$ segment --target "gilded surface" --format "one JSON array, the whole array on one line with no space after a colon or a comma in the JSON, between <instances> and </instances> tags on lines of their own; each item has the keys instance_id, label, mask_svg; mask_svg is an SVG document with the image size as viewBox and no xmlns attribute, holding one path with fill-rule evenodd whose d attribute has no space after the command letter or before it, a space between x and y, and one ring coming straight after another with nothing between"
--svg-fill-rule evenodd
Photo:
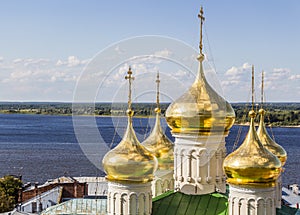
<instances>
[{"instance_id":1,"label":"gilded surface","mask_svg":"<svg viewBox=\"0 0 300 215\"><path fill-rule=\"evenodd\" d=\"M150 151L155 155L158 160L158 169L165 170L173 169L174 167L174 162L173 145L172 141L165 135L161 127L160 122L160 112L156 112L156 120L155 125L151 133L148 137L142 144L143 145Z\"/></svg>"},{"instance_id":2,"label":"gilded surface","mask_svg":"<svg viewBox=\"0 0 300 215\"><path fill-rule=\"evenodd\" d=\"M229 103L222 97L210 86L205 78L202 65L202 59L200 59L198 76L197 76L195 81L189 89L179 98L171 104L168 108L166 112L166 119L169 126L172 130L172 133L197 133L203 135L209 135L214 132L227 133L232 126L235 119L235 115L234 111Z\"/></svg>"},{"instance_id":3,"label":"gilded surface","mask_svg":"<svg viewBox=\"0 0 300 215\"><path fill-rule=\"evenodd\" d=\"M103 159L103 165L104 169L107 174L107 179L114 181L140 182L147 182L152 180L154 176L153 175L157 168L157 160L155 156L143 146L139 142L136 136L132 126L131 117L128 117L128 126L124 136L121 142L113 149L107 153Z\"/></svg>"},{"instance_id":4,"label":"gilded surface","mask_svg":"<svg viewBox=\"0 0 300 215\"><path fill-rule=\"evenodd\" d=\"M203 48L202 42L203 38L202 32L203 30L203 23L205 19L203 15L203 9L202 6L199 14L197 15L200 20L200 39L199 48L200 52L197 58L199 62L198 74L194 82L187 92L186 92L179 98L169 106L166 112L166 120L173 133L180 133L204 135L209 135L213 133L222 133L227 134L235 121L235 114L230 104L215 91L208 83L204 75L202 63L204 60L204 56L202 52Z\"/></svg>"},{"instance_id":5,"label":"gilded surface","mask_svg":"<svg viewBox=\"0 0 300 215\"><path fill-rule=\"evenodd\" d=\"M124 136L121 142L113 149L108 152L104 157L102 161L103 167L107 175L107 179L113 181L123 181L135 183L147 182L152 180L155 172L157 168L157 160L155 156L143 146L139 142L135 134L132 124L132 116L134 115L134 111L131 108L131 90L132 80L134 80L131 69L130 67L125 78L129 82L128 105L127 116L128 114L128 123L126 131Z\"/></svg>"},{"instance_id":6,"label":"gilded surface","mask_svg":"<svg viewBox=\"0 0 300 215\"><path fill-rule=\"evenodd\" d=\"M248 133L245 139L240 147L235 151L230 154L225 158L223 166L225 173L227 176L227 182L232 184L243 185L268 186L274 186L276 180L280 174L281 170L281 163L279 159L269 151L265 148L264 148L257 135L254 124L254 118L255 114L253 110L250 113L251 121Z\"/></svg>"},{"instance_id":7,"label":"gilded surface","mask_svg":"<svg viewBox=\"0 0 300 215\"><path fill-rule=\"evenodd\" d=\"M259 127L257 131L258 136L263 146L269 150L271 152L278 157L281 162L282 166L284 165L287 159L287 154L283 147L276 143L269 135L267 131L265 126L264 119L265 111L262 109L259 110L260 118L260 122Z\"/></svg>"}]
</instances>

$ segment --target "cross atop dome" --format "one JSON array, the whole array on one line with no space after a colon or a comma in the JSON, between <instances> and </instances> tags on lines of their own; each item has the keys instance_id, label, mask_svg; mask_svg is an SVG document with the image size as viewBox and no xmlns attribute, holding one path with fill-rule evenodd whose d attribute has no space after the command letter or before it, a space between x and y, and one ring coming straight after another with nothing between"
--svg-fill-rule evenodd
<instances>
[{"instance_id":1,"label":"cross atop dome","mask_svg":"<svg viewBox=\"0 0 300 215\"><path fill-rule=\"evenodd\" d=\"M254 86L254 65L252 65L252 83L251 81L252 85L251 89L252 95L252 111L254 111L254 96L255 92L254 89L255 91Z\"/></svg>"},{"instance_id":2,"label":"cross atop dome","mask_svg":"<svg viewBox=\"0 0 300 215\"><path fill-rule=\"evenodd\" d=\"M131 108L132 100L131 96L132 94L132 82L135 78L132 75L131 67L129 67L129 69L127 73L128 75L125 76L125 79L128 80L129 84L128 99L128 107L127 114L131 115L132 116L131 114L133 114L133 112Z\"/></svg>"},{"instance_id":3,"label":"cross atop dome","mask_svg":"<svg viewBox=\"0 0 300 215\"><path fill-rule=\"evenodd\" d=\"M201 5L200 13L199 11L198 17L200 20L200 44L199 42L200 56L197 58L200 60L204 60L204 56L202 51L203 49L203 41L202 43L203 37L203 24L205 20L205 17L203 16L204 12L203 13L203 8Z\"/></svg>"},{"instance_id":4,"label":"cross atop dome","mask_svg":"<svg viewBox=\"0 0 300 215\"><path fill-rule=\"evenodd\" d=\"M160 106L159 91L160 80L159 77L159 72L157 72L157 77L156 81L157 85L157 90L156 94L157 92L156 103L157 106L155 110L156 113L160 112Z\"/></svg>"},{"instance_id":5,"label":"cross atop dome","mask_svg":"<svg viewBox=\"0 0 300 215\"><path fill-rule=\"evenodd\" d=\"M264 71L262 71L262 75L261 86L261 108L263 108L264 98Z\"/></svg>"}]
</instances>

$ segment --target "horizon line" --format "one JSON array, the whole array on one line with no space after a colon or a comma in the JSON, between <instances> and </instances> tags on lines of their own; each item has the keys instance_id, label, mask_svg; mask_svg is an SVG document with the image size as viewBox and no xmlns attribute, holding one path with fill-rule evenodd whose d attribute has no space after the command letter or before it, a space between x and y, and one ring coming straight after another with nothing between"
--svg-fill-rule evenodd
<instances>
[{"instance_id":1,"label":"horizon line","mask_svg":"<svg viewBox=\"0 0 300 215\"><path fill-rule=\"evenodd\" d=\"M0 99L0 104L3 103L71 103L69 104L76 103L74 104L79 103L127 103L127 101L96 101L92 102L88 101L68 101L44 100L22 100L24 101L18 100L5 100L1 101ZM300 103L300 101L267 101L269 102L264 102L264 104L269 103ZM242 101L235 101L231 102L227 101L232 104L239 103L250 103L252 102ZM140 101L138 102L132 102L135 103L155 103L155 101ZM169 103L173 103L171 102L163 101L165 102L159 102L162 104ZM257 105L257 104L260 105L261 103L259 102L254 103Z\"/></svg>"}]
</instances>

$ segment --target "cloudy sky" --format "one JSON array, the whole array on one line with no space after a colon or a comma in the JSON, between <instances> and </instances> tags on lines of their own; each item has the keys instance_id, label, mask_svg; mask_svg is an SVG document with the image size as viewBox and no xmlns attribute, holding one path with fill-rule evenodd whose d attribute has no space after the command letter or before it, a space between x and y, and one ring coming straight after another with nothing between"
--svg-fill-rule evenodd
<instances>
[{"instance_id":1,"label":"cloudy sky","mask_svg":"<svg viewBox=\"0 0 300 215\"><path fill-rule=\"evenodd\" d=\"M117 0L105 1L91 0L81 1L77 0L63 1L56 0L42 1L26 0L28 1L2 0L0 6L0 101L71 101L79 89L87 94L96 89L93 96L98 101L112 101L126 90L121 86L126 85L124 76L129 64L138 72L137 76L144 80L140 85L136 84L134 88L136 97L140 98L155 90L153 83L157 69L161 72L162 84L172 90L164 93L165 101L174 99L179 92L190 84L198 68L194 64L193 50L197 50L199 39L199 21L197 17L200 6L203 5L206 19L204 29L204 51L206 55L206 64L211 65L206 68L208 78L217 89L231 102L249 102L251 65L255 65L257 98L259 98L261 70L265 70L265 90L266 100L270 102L300 102L300 65L299 61L300 39L300 2L296 0L282 1L278 0L270 1L249 0L245 1L231 0L227 1L161 0L144 1L132 0L125 1ZM156 35L190 46L190 50L181 50L180 46L160 40L156 46L153 38L142 40L143 44L131 38L145 35ZM83 82L88 86L97 85L97 87L86 90L77 86ZM147 56L140 57L145 53L138 49L147 49ZM124 61L124 53L130 53ZM209 78L210 71L216 74ZM175 91L175 95L168 94ZM93 69L93 74L88 72Z\"/></svg>"}]
</instances>

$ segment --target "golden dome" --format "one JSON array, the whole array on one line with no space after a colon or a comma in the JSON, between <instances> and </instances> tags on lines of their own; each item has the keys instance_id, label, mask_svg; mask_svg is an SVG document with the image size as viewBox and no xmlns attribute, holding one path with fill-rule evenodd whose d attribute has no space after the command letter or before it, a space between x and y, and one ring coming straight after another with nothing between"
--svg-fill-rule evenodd
<instances>
[{"instance_id":1,"label":"golden dome","mask_svg":"<svg viewBox=\"0 0 300 215\"><path fill-rule=\"evenodd\" d=\"M254 122L255 113L252 109L249 114L251 120L249 130L247 135L241 146L238 149L227 156L224 161L223 166L225 173L227 176L227 182L231 184L242 185L265 186L265 187L274 186L276 180L280 174L281 170L281 164L280 160L263 146L258 137L255 129Z\"/></svg>"},{"instance_id":2,"label":"golden dome","mask_svg":"<svg viewBox=\"0 0 300 215\"><path fill-rule=\"evenodd\" d=\"M123 138L121 142L113 149L107 153L104 157L102 161L104 169L107 174L107 179L114 181L142 182L147 182L153 180L153 175L157 168L157 160L155 156L139 143L132 126L131 117L129 117L127 129Z\"/></svg>"},{"instance_id":3,"label":"golden dome","mask_svg":"<svg viewBox=\"0 0 300 215\"><path fill-rule=\"evenodd\" d=\"M127 116L128 114L128 123L126 131L124 136L121 142L113 149L108 152L103 158L102 162L104 169L107 174L107 179L113 181L140 182L147 182L152 180L154 176L153 175L157 168L157 160L155 156L143 146L141 145L136 136L132 124L132 117L134 113L131 109L131 81L135 78L131 76L132 74L131 69L129 68L128 74L125 78L129 81L129 94Z\"/></svg>"},{"instance_id":4,"label":"golden dome","mask_svg":"<svg viewBox=\"0 0 300 215\"><path fill-rule=\"evenodd\" d=\"M287 159L287 154L283 147L276 143L269 135L266 129L264 121L265 110L264 109L260 109L259 111L260 117L260 123L257 132L257 134L262 144L262 145L279 158L280 161L282 166L284 165Z\"/></svg>"},{"instance_id":5,"label":"golden dome","mask_svg":"<svg viewBox=\"0 0 300 215\"><path fill-rule=\"evenodd\" d=\"M208 83L205 77L202 64L204 57L202 51L203 47L202 40L202 31L203 23L205 19L203 15L203 9L202 6L198 16L200 19L200 45L199 43L200 54L197 58L199 62L198 74L194 82L187 92L186 92L169 106L166 112L166 119L169 126L172 130L172 133L181 133L205 135L209 135L213 133L222 133L227 134L234 123L235 118L235 114L230 104L215 91Z\"/></svg>"},{"instance_id":6,"label":"golden dome","mask_svg":"<svg viewBox=\"0 0 300 215\"><path fill-rule=\"evenodd\" d=\"M151 133L146 140L143 141L142 144L144 146L151 152L155 155L158 160L158 169L165 170L173 169L174 167L174 162L173 145L172 141L165 135L161 127L160 122L160 110L161 109L157 108L155 109L156 115L156 121L153 129Z\"/></svg>"},{"instance_id":7,"label":"golden dome","mask_svg":"<svg viewBox=\"0 0 300 215\"><path fill-rule=\"evenodd\" d=\"M166 119L169 126L172 130L172 133L196 133L202 135L209 135L216 132L227 134L235 121L235 112L229 103L223 98L210 86L205 77L202 64L204 56L198 57L199 65L198 74L194 82L187 92L186 92L169 106L166 112Z\"/></svg>"}]
</instances>

